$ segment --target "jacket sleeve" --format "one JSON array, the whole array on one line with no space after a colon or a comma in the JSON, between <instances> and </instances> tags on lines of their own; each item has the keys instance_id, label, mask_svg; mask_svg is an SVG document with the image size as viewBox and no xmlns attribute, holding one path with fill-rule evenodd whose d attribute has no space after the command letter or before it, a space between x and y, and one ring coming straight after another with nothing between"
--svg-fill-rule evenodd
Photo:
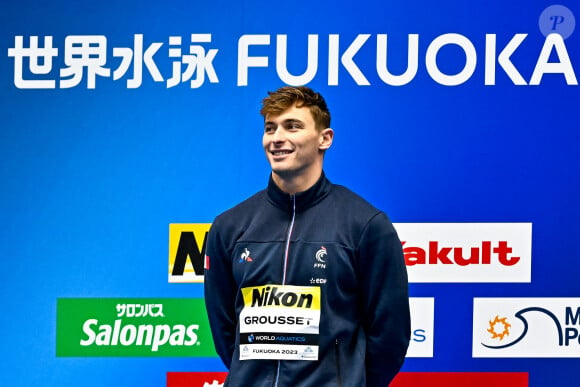
<instances>
[{"instance_id":1,"label":"jacket sleeve","mask_svg":"<svg viewBox=\"0 0 580 387\"><path fill-rule=\"evenodd\" d=\"M230 255L223 241L219 224L216 219L209 231L206 248L206 259L204 285L205 302L216 351L225 365L229 369L231 364L234 351L236 336L236 316L235 305L236 287L232 272Z\"/></svg>"},{"instance_id":2,"label":"jacket sleeve","mask_svg":"<svg viewBox=\"0 0 580 387\"><path fill-rule=\"evenodd\" d=\"M373 217L364 230L359 243L359 257L358 272L360 284L360 301L363 308L363 326L367 336L366 361L367 387L386 387L399 371L404 361L410 338L410 318L408 288L408 279L401 244L393 225L384 213L379 213Z\"/></svg>"}]
</instances>

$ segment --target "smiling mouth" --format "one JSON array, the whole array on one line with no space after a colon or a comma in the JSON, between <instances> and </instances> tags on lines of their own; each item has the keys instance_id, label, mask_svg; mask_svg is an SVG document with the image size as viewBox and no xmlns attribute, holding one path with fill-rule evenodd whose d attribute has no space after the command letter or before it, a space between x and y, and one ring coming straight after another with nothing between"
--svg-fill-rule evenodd
<instances>
[{"instance_id":1,"label":"smiling mouth","mask_svg":"<svg viewBox=\"0 0 580 387\"><path fill-rule=\"evenodd\" d=\"M270 153L274 156L282 156L287 155L293 152L289 150L275 150Z\"/></svg>"}]
</instances>

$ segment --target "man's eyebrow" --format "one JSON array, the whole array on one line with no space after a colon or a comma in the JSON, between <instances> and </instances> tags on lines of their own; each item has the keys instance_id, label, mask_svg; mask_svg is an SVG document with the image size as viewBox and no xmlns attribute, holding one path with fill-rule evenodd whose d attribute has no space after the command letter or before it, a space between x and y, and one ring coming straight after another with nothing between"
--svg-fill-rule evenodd
<instances>
[{"instance_id":1,"label":"man's eyebrow","mask_svg":"<svg viewBox=\"0 0 580 387\"><path fill-rule=\"evenodd\" d=\"M305 123L301 120L296 118L287 118L281 122L281 124L296 123ZM278 124L274 121L270 120L264 122L264 125L276 125Z\"/></svg>"},{"instance_id":2,"label":"man's eyebrow","mask_svg":"<svg viewBox=\"0 0 580 387\"><path fill-rule=\"evenodd\" d=\"M295 118L288 118L283 121L284 124L293 123L301 123L302 125L303 121L302 120Z\"/></svg>"}]
</instances>

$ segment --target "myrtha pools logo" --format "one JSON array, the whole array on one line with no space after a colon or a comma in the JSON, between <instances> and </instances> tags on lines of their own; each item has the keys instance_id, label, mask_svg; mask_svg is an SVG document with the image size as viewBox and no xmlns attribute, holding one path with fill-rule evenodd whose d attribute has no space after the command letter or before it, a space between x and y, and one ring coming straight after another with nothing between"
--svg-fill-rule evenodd
<instances>
[{"instance_id":1,"label":"myrtha pools logo","mask_svg":"<svg viewBox=\"0 0 580 387\"><path fill-rule=\"evenodd\" d=\"M530 298L509 299L495 298L475 298L474 303L474 317L473 350L474 357L580 357L580 299Z\"/></svg>"}]
</instances>

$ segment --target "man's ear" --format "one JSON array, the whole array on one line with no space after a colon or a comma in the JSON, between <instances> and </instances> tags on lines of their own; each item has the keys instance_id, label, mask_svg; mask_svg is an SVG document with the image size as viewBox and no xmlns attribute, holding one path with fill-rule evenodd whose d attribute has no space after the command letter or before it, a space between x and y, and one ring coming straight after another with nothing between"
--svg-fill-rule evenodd
<instances>
[{"instance_id":1,"label":"man's ear","mask_svg":"<svg viewBox=\"0 0 580 387\"><path fill-rule=\"evenodd\" d=\"M332 144L334 135L334 131L330 128L326 128L320 132L320 140L319 149L323 151L329 149Z\"/></svg>"}]
</instances>

